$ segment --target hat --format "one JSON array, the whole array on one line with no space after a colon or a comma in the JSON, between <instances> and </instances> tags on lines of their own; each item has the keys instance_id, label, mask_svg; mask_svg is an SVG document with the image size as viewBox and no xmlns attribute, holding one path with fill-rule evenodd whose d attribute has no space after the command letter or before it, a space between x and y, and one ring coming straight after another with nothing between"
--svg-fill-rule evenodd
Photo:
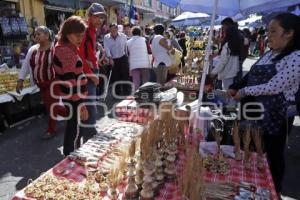
<instances>
[{"instance_id":1,"label":"hat","mask_svg":"<svg viewBox=\"0 0 300 200\"><path fill-rule=\"evenodd\" d=\"M98 14L106 15L105 9L104 8L101 4L97 3L94 3L88 8L87 13L93 15L100 15Z\"/></svg>"}]
</instances>

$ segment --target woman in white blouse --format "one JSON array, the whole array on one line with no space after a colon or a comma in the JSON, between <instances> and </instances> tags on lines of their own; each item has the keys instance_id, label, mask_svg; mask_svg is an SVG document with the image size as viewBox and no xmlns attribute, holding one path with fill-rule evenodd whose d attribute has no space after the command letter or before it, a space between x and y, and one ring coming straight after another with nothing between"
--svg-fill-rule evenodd
<instances>
[{"instance_id":1,"label":"woman in white blouse","mask_svg":"<svg viewBox=\"0 0 300 200\"><path fill-rule=\"evenodd\" d=\"M146 40L145 38L141 36L142 32L140 28L136 26L137 27L133 27L132 31L132 35L131 39L127 41L127 45L129 56L129 60L130 74L133 80L134 85L136 91L139 87L141 82L141 77L142 79L142 84L149 81L149 74L150 62L147 49Z\"/></svg>"},{"instance_id":2,"label":"woman in white blouse","mask_svg":"<svg viewBox=\"0 0 300 200\"><path fill-rule=\"evenodd\" d=\"M172 61L169 55L169 51L173 49L172 48L169 44L167 40L163 35L165 30L163 25L159 24L157 24L154 28L154 30L155 36L154 36L151 44L151 48L154 61L153 66L155 73L158 84L159 83L163 85L166 81L167 79L168 70L168 66L172 66Z\"/></svg>"},{"instance_id":3,"label":"woman in white blouse","mask_svg":"<svg viewBox=\"0 0 300 200\"><path fill-rule=\"evenodd\" d=\"M263 134L264 144L268 160L275 185L276 191L280 194L284 172L284 151L286 142L287 128L286 118L288 102L295 100L295 93L297 92L300 81L300 17L289 13L284 13L276 16L269 24L268 33L269 45L272 50L268 52L252 67L250 71L243 80L239 83L240 87L230 86L229 94L238 100L248 96L254 96L256 100L264 105L264 116L259 124L263 130Z\"/></svg>"},{"instance_id":4,"label":"woman in white blouse","mask_svg":"<svg viewBox=\"0 0 300 200\"><path fill-rule=\"evenodd\" d=\"M221 47L219 61L217 65L211 72L211 77L213 77L217 76L218 80L222 80L222 86L224 90L227 90L229 86L233 83L234 79L237 75L239 71L240 67L239 66L240 64L239 57L241 53L242 49L242 39L240 39L240 35L238 29L234 26L230 26L232 27L227 28L225 33L225 37Z\"/></svg>"}]
</instances>

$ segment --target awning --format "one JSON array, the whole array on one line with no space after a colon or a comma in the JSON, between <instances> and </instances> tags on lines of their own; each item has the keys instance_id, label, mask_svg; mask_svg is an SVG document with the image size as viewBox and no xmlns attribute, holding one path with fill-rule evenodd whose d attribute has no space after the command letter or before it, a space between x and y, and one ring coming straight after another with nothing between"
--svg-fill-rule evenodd
<instances>
[{"instance_id":1,"label":"awning","mask_svg":"<svg viewBox=\"0 0 300 200\"><path fill-rule=\"evenodd\" d=\"M120 5L126 3L126 0L80 0L80 6L81 8L85 8L89 7L92 3L99 3L103 5L104 7L109 6L115 6Z\"/></svg>"},{"instance_id":2,"label":"awning","mask_svg":"<svg viewBox=\"0 0 300 200\"><path fill-rule=\"evenodd\" d=\"M45 8L56 9L54 10L61 8L68 8L66 9L70 10L72 9L73 11L79 9L80 4L79 0L44 0Z\"/></svg>"},{"instance_id":3,"label":"awning","mask_svg":"<svg viewBox=\"0 0 300 200\"><path fill-rule=\"evenodd\" d=\"M161 3L168 6L172 8L175 8L179 5L180 1L181 0L160 0Z\"/></svg>"},{"instance_id":4,"label":"awning","mask_svg":"<svg viewBox=\"0 0 300 200\"><path fill-rule=\"evenodd\" d=\"M62 7L57 6L45 5L44 8L50 10L58 11L65 12L74 13L75 11L75 9Z\"/></svg>"},{"instance_id":5,"label":"awning","mask_svg":"<svg viewBox=\"0 0 300 200\"><path fill-rule=\"evenodd\" d=\"M157 12L153 9L148 7L138 5L134 5L134 7L136 7L138 11L138 12L147 13L152 13Z\"/></svg>"},{"instance_id":6,"label":"awning","mask_svg":"<svg viewBox=\"0 0 300 200\"><path fill-rule=\"evenodd\" d=\"M166 16L160 14L156 14L155 17L157 19L168 20L170 19Z\"/></svg>"},{"instance_id":7,"label":"awning","mask_svg":"<svg viewBox=\"0 0 300 200\"><path fill-rule=\"evenodd\" d=\"M18 3L20 1L18 0L4 0L7 2Z\"/></svg>"}]
</instances>

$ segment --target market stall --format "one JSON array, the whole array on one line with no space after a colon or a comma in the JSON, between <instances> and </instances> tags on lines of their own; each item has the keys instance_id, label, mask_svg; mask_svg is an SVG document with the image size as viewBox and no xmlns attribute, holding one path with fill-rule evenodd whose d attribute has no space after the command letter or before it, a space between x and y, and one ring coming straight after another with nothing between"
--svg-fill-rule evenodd
<instances>
[{"instance_id":1,"label":"market stall","mask_svg":"<svg viewBox=\"0 0 300 200\"><path fill-rule=\"evenodd\" d=\"M32 114L38 114L37 110L41 109L42 105L39 90L34 84L32 87L28 76L24 81L24 88L20 94L15 92L15 90L18 78L18 69L13 69L6 67L1 67L0 70L0 112L1 118L6 122L5 126L12 126L17 123L21 121L25 120L33 116ZM0 128L4 129L5 127Z\"/></svg>"},{"instance_id":2,"label":"market stall","mask_svg":"<svg viewBox=\"0 0 300 200\"><path fill-rule=\"evenodd\" d=\"M188 127L188 119L179 120L172 117L171 110L174 105L171 100L159 104L158 115L152 113L147 123L136 124L106 117L98 122L96 126L98 134L73 153L15 195L13 200L50 199L136 199L140 197L144 199L217 199L241 199L251 197L258 199L277 199L267 162L264 158L265 170L259 171L255 163L251 168L246 170L242 161L233 160L234 155L232 146L220 146L217 138L215 143L205 143L203 132L199 130L192 133ZM127 106L134 102L129 99L120 104L116 109L126 108L137 109L133 106ZM182 112L180 107L175 110L181 116L188 114L189 110ZM252 159L256 160L256 154L252 154ZM147 115L144 109L144 116Z\"/></svg>"},{"instance_id":3,"label":"market stall","mask_svg":"<svg viewBox=\"0 0 300 200\"><path fill-rule=\"evenodd\" d=\"M16 7L16 3L5 1L1 1L0 4L0 37L0 66L4 63L11 67L14 66L19 66L21 62L20 62L25 56L23 51L28 47L25 44L27 39L26 37L29 32L27 24L25 17L20 14Z\"/></svg>"}]
</instances>

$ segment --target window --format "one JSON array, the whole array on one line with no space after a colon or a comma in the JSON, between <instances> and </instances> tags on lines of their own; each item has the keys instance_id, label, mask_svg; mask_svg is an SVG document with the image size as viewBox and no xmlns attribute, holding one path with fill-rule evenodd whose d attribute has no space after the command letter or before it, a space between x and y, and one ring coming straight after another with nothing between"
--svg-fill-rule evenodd
<instances>
[{"instance_id":1,"label":"window","mask_svg":"<svg viewBox=\"0 0 300 200\"><path fill-rule=\"evenodd\" d=\"M162 3L158 1L157 2L157 8L158 10L162 10L163 6L162 8Z\"/></svg>"}]
</instances>

